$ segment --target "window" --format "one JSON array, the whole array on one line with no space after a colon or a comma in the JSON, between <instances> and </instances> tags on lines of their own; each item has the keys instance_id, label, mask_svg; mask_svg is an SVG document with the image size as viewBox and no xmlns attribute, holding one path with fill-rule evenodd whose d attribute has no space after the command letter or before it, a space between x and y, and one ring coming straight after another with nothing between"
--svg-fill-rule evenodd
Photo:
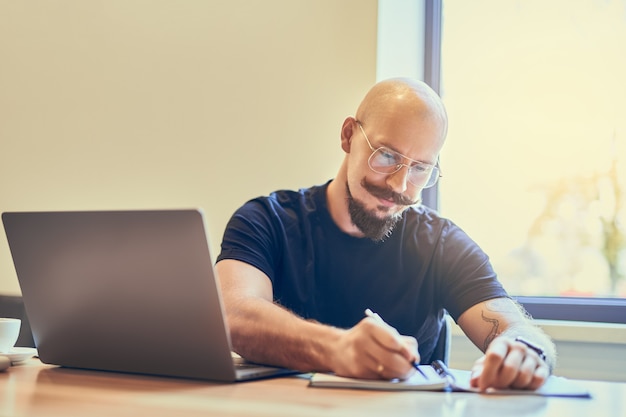
<instances>
[{"instance_id":1,"label":"window","mask_svg":"<svg viewBox=\"0 0 626 417\"><path fill-rule=\"evenodd\" d=\"M450 120L448 139L441 156L443 175L438 191L438 206L442 214L454 220L476 240L490 256L501 280L512 295L518 296L535 317L626 322L626 75L626 0L551 0L476 0L469 2L452 0L443 3L441 11L441 73L440 92L446 104ZM437 14L427 12L438 1L426 1L427 26L437 30Z\"/></svg>"}]
</instances>

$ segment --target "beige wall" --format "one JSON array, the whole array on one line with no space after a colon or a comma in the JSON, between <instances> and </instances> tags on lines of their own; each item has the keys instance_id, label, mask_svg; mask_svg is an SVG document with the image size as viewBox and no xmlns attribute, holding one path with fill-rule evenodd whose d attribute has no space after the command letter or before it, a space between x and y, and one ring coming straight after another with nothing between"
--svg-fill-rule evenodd
<instances>
[{"instance_id":1,"label":"beige wall","mask_svg":"<svg viewBox=\"0 0 626 417\"><path fill-rule=\"evenodd\" d=\"M212 250L217 253L222 232L231 213L247 199L281 188L296 188L325 182L334 175L343 155L339 143L339 129L344 117L353 113L367 88L376 80L376 0L203 0L23 1L0 0L0 211L202 207L206 212ZM20 293L3 231L0 240L0 293Z\"/></svg>"}]
</instances>

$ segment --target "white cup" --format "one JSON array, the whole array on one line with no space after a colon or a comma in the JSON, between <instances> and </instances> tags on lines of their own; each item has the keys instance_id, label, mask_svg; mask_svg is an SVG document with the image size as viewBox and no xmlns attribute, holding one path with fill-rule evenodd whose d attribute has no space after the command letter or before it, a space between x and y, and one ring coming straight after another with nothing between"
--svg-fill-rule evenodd
<instances>
[{"instance_id":1,"label":"white cup","mask_svg":"<svg viewBox=\"0 0 626 417\"><path fill-rule=\"evenodd\" d=\"M0 318L0 353L9 353L14 346L18 338L20 330L21 324L21 320L14 318Z\"/></svg>"}]
</instances>

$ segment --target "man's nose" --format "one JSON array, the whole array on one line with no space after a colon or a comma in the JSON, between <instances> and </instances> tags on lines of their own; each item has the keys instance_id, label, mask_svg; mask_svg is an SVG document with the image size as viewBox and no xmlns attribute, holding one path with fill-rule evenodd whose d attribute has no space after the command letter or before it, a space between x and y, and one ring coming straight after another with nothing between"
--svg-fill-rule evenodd
<instances>
[{"instance_id":1,"label":"man's nose","mask_svg":"<svg viewBox=\"0 0 626 417\"><path fill-rule=\"evenodd\" d=\"M403 163L399 170L394 173L388 175L387 180L387 185L395 192L399 194L403 193L407 190L408 184L409 167Z\"/></svg>"}]
</instances>

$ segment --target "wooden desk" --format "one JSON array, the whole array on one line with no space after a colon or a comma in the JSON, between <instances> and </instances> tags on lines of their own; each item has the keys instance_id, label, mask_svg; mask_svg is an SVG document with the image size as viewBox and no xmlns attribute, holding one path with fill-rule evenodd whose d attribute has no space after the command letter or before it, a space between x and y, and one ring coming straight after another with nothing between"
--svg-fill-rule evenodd
<instances>
[{"instance_id":1,"label":"wooden desk","mask_svg":"<svg viewBox=\"0 0 626 417\"><path fill-rule=\"evenodd\" d=\"M283 416L296 417L319 416L327 417L368 416L444 416L448 417L475 416L485 417L496 416L576 416L626 417L626 384L620 383L588 382L594 399L572 399L523 396L489 396L459 393L401 392L384 392L307 388L308 381L301 376L233 384L222 384L175 379L66 369L43 365L35 358L21 365L14 366L5 372L0 372L0 416L131 416L135 417L162 416Z\"/></svg>"}]
</instances>

